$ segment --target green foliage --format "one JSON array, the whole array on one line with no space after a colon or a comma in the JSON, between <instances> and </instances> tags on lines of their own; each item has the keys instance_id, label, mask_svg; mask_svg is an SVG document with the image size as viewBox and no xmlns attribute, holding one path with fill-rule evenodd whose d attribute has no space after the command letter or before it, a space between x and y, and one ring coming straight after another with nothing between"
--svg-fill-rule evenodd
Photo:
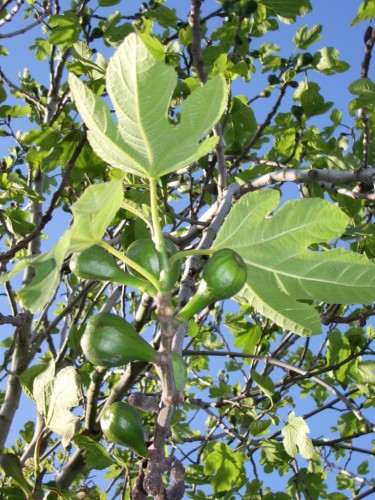
<instances>
[{"instance_id":1,"label":"green foliage","mask_svg":"<svg viewBox=\"0 0 375 500\"><path fill-rule=\"evenodd\" d=\"M180 122L176 124L170 123L167 116L168 107L176 81L174 70L153 58L140 39L133 35L129 35L110 61L106 74L107 88L117 114L118 126L114 122L105 103L76 78L70 75L70 87L77 107L89 129L89 140L96 153L110 165L130 173L149 178L155 178L176 170L200 158L212 150L217 141L216 137L208 138L198 146L198 141L210 130L220 117L225 105L225 84L222 77L217 76L206 85L194 91L182 106Z\"/></svg>"},{"instance_id":2,"label":"green foliage","mask_svg":"<svg viewBox=\"0 0 375 500\"><path fill-rule=\"evenodd\" d=\"M284 437L283 444L286 451L293 459L296 455L298 450L302 457L309 460L314 454L314 449L310 439L305 435L310 432L309 428L302 417L296 417L293 411L288 414L288 423L282 428L281 432Z\"/></svg>"},{"instance_id":3,"label":"green foliage","mask_svg":"<svg viewBox=\"0 0 375 500\"><path fill-rule=\"evenodd\" d=\"M345 304L364 302L371 303L375 294L373 264L360 255L339 248L328 251L313 252L305 248L311 245L340 237L345 230L348 220L344 213L329 203L318 198L290 201L284 204L272 218L265 219L277 206L280 196L276 191L268 190L247 194L237 203L224 223L214 246L218 249L230 247L240 254L248 268L246 285L240 295L265 315L281 326L303 335L309 335L320 332L320 318L315 309L306 302L298 302L297 299L318 300Z\"/></svg>"},{"instance_id":4,"label":"green foliage","mask_svg":"<svg viewBox=\"0 0 375 500\"><path fill-rule=\"evenodd\" d=\"M341 499L371 496L375 485L372 472L375 393L374 340L375 260L374 183L375 87L373 81L373 1L360 1L351 29L334 9L340 3L285 0L207 0L200 2L90 0L66 4L30 1L1 3L0 24L7 24L2 38L0 100L0 234L1 248L0 431L0 490L2 498L162 498L283 500L288 498ZM322 23L314 25L304 15L311 12ZM349 51L358 44L364 52Z\"/></svg>"},{"instance_id":5,"label":"green foliage","mask_svg":"<svg viewBox=\"0 0 375 500\"><path fill-rule=\"evenodd\" d=\"M237 488L241 486L244 480L244 463L246 459L246 454L239 452L233 452L230 447L221 442L214 445L213 450L206 455L204 459L204 473L211 478L211 484L215 493L218 493L231 490L233 488Z\"/></svg>"}]
</instances>

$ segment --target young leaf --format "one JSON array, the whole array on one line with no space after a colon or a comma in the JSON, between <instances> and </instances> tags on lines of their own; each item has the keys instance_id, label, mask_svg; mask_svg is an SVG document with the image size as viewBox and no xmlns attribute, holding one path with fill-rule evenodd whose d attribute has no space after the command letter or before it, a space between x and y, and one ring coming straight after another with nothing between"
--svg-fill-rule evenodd
<instances>
[{"instance_id":1,"label":"young leaf","mask_svg":"<svg viewBox=\"0 0 375 500\"><path fill-rule=\"evenodd\" d=\"M81 251L101 241L103 234L121 206L123 199L122 180L111 181L90 186L72 207L72 211L74 216L74 222L70 231L70 252L74 252Z\"/></svg>"},{"instance_id":2,"label":"young leaf","mask_svg":"<svg viewBox=\"0 0 375 500\"><path fill-rule=\"evenodd\" d=\"M310 432L310 431L308 426L302 417L296 417L294 412L292 410L288 416L288 422L281 431L281 432L284 437L283 444L286 451L293 459L297 454L297 449L303 458L310 459L314 454L314 449L311 440L305 435Z\"/></svg>"},{"instance_id":3,"label":"young leaf","mask_svg":"<svg viewBox=\"0 0 375 500\"><path fill-rule=\"evenodd\" d=\"M296 16L301 15L301 16L306 14L312 10L310 0L301 0L297 2L294 0L262 0L262 4L266 6L269 9L275 14L284 18L290 19L294 21L296 20Z\"/></svg>"},{"instance_id":4,"label":"young leaf","mask_svg":"<svg viewBox=\"0 0 375 500\"><path fill-rule=\"evenodd\" d=\"M95 152L110 165L136 175L151 178L156 178L185 166L210 152L217 142L217 137L212 137L200 142L218 121L224 109L226 101L226 85L222 76L217 76L191 94L182 105L180 124L171 124L168 118L168 109L177 80L177 74L173 68L155 59L148 51L141 39L134 34L130 34L116 52L109 62L106 74L107 89L117 115L118 125L116 125L106 104L76 77L70 74L69 83L73 98L82 117L89 129L88 138Z\"/></svg>"},{"instance_id":5,"label":"young leaf","mask_svg":"<svg viewBox=\"0 0 375 500\"><path fill-rule=\"evenodd\" d=\"M272 396L275 390L274 385L272 379L268 376L259 374L254 370L250 370L251 372L251 378L272 403Z\"/></svg>"},{"instance_id":6,"label":"young leaf","mask_svg":"<svg viewBox=\"0 0 375 500\"><path fill-rule=\"evenodd\" d=\"M321 39L322 25L314 25L309 31L306 24L297 30L295 36L293 37L293 41L297 48L304 50L308 49L310 45L320 40Z\"/></svg>"},{"instance_id":7,"label":"young leaf","mask_svg":"<svg viewBox=\"0 0 375 500\"><path fill-rule=\"evenodd\" d=\"M283 327L302 335L310 335L321 331L320 316L313 306L297 300L315 300L330 303L348 304L352 303L365 304L373 303L375 296L375 266L362 255L342 249L316 252L307 250L308 245L331 240L340 237L346 229L348 218L339 208L319 198L288 201L273 217L267 217L277 207L279 200L279 192L272 190L265 190L243 196L235 205L225 221L214 245L215 249L230 248L238 252L248 266L247 282L241 293L241 298L246 300L261 313Z\"/></svg>"},{"instance_id":8,"label":"young leaf","mask_svg":"<svg viewBox=\"0 0 375 500\"><path fill-rule=\"evenodd\" d=\"M359 6L358 11L355 18L353 20L351 24L351 26L353 26L363 21L368 20L372 20L375 16L375 4L370 0L364 0Z\"/></svg>"}]
</instances>

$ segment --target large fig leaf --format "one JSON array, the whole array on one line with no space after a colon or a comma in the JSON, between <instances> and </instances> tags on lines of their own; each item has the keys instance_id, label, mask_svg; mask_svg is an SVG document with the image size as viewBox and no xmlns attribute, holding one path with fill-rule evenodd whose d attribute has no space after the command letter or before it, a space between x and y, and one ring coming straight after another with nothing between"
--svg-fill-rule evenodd
<instances>
[{"instance_id":1,"label":"large fig leaf","mask_svg":"<svg viewBox=\"0 0 375 500\"><path fill-rule=\"evenodd\" d=\"M375 300L375 266L363 256L340 248L323 251L313 251L306 248L314 243L325 242L340 237L346 229L348 218L339 208L322 199L309 199L288 201L272 217L268 216L277 208L279 201L279 193L274 190L265 190L247 194L238 201L226 219L215 243L215 249L232 248L240 254L248 266L247 282L239 297L248 301L261 313L282 327L303 335L317 334L321 331L320 317L314 306L301 300L312 300L343 304L368 304Z\"/></svg>"},{"instance_id":2,"label":"large fig leaf","mask_svg":"<svg viewBox=\"0 0 375 500\"><path fill-rule=\"evenodd\" d=\"M173 68L155 59L148 51L142 40L133 33L127 37L110 60L106 74L107 90L113 104L119 124L115 123L106 104L76 77L71 74L69 80L70 89L77 108L89 130L88 137L93 148L98 155L111 166L139 176L150 178L156 178L185 166L210 152L217 142L217 137L211 137L201 142L202 138L210 131L220 118L226 103L226 85L223 77L219 75L197 89L186 99L181 108L181 118L179 124L172 124L168 117L168 109L177 80L177 74Z\"/></svg>"}]
</instances>

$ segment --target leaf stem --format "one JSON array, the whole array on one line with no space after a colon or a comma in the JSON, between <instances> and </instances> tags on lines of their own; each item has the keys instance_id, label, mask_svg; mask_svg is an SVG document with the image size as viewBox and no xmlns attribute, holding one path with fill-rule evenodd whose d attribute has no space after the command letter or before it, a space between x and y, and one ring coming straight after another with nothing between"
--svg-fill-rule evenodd
<instances>
[{"instance_id":1,"label":"leaf stem","mask_svg":"<svg viewBox=\"0 0 375 500\"><path fill-rule=\"evenodd\" d=\"M158 205L157 186L156 179L150 176L150 196L151 212L153 231L153 239L159 259L161 272L160 277L160 282L159 286L162 293L170 293L171 289L169 282L169 275L171 267L166 249L165 241L160 223Z\"/></svg>"}]
</instances>

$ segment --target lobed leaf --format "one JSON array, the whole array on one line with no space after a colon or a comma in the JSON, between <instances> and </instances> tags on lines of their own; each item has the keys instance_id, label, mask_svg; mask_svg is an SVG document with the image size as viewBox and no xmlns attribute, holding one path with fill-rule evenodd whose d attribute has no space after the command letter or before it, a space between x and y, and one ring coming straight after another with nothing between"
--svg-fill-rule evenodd
<instances>
[{"instance_id":1,"label":"lobed leaf","mask_svg":"<svg viewBox=\"0 0 375 500\"><path fill-rule=\"evenodd\" d=\"M218 75L202 87L197 88L186 100L181 107L181 118L179 124L171 124L168 115L168 110L177 79L177 74L173 68L157 60L149 53L142 40L134 34L130 34L116 52L109 62L106 74L107 89L117 114L118 124L114 122L106 104L86 86L71 73L69 80L70 88L77 107L89 130L88 137L93 148L98 155L111 166L139 176L156 178L185 166L209 153L217 143L218 137L211 137L201 142L202 138L210 131L220 118L226 104L226 85L222 76Z\"/></svg>"},{"instance_id":2,"label":"lobed leaf","mask_svg":"<svg viewBox=\"0 0 375 500\"><path fill-rule=\"evenodd\" d=\"M293 41L297 48L304 50L308 49L310 45L320 40L321 39L322 25L314 25L309 31L306 24L297 30L293 38Z\"/></svg>"},{"instance_id":3,"label":"lobed leaf","mask_svg":"<svg viewBox=\"0 0 375 500\"><path fill-rule=\"evenodd\" d=\"M260 312L283 328L291 330L303 336L321 332L320 316L311 303L302 301L321 301L329 303L354 304L369 304L375 300L375 276L373 264L362 255L339 248L325 251L312 251L307 249L310 245L339 238L346 229L348 218L339 208L319 198L288 201L272 218L268 216L277 207L279 200L279 192L272 190L265 190L245 195L238 201L225 221L214 245L215 249L231 248L241 255L248 267L248 275L247 282L238 298L249 302Z\"/></svg>"},{"instance_id":4,"label":"lobed leaf","mask_svg":"<svg viewBox=\"0 0 375 500\"><path fill-rule=\"evenodd\" d=\"M283 444L286 451L293 459L297 454L297 449L303 458L310 459L314 454L314 449L311 441L306 434L310 432L308 426L302 417L296 417L294 412L292 410L288 416L288 422L281 431L281 432L284 437Z\"/></svg>"},{"instance_id":5,"label":"lobed leaf","mask_svg":"<svg viewBox=\"0 0 375 500\"><path fill-rule=\"evenodd\" d=\"M45 370L35 377L33 385L33 395L38 411L44 418L47 427L61 437L63 446L67 448L78 428L79 421L79 417L73 415L69 410L79 405L81 396L80 386L76 370L70 366L64 368L56 374L53 359Z\"/></svg>"}]
</instances>

